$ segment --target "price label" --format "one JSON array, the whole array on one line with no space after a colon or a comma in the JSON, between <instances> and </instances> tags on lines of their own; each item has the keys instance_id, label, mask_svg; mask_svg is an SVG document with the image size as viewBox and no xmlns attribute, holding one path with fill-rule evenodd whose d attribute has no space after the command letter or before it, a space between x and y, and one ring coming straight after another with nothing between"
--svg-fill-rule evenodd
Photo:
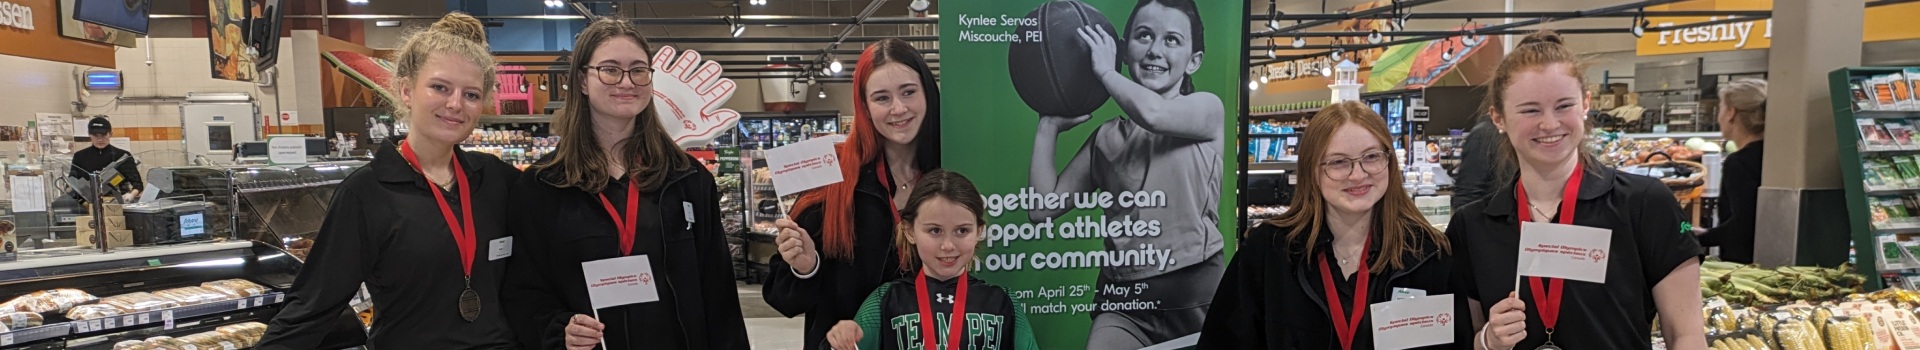
<instances>
[{"instance_id":1,"label":"price label","mask_svg":"<svg viewBox=\"0 0 1920 350\"><path fill-rule=\"evenodd\" d=\"M124 316L121 320L120 324L124 326L131 326L136 324L135 320L136 320L135 316Z\"/></svg>"},{"instance_id":2,"label":"price label","mask_svg":"<svg viewBox=\"0 0 1920 350\"><path fill-rule=\"evenodd\" d=\"M141 324L145 324L150 323L150 313L142 313L137 315L138 323Z\"/></svg>"},{"instance_id":3,"label":"price label","mask_svg":"<svg viewBox=\"0 0 1920 350\"><path fill-rule=\"evenodd\" d=\"M237 347L235 345L228 341L221 341L220 343L224 350L237 350Z\"/></svg>"},{"instance_id":4,"label":"price label","mask_svg":"<svg viewBox=\"0 0 1920 350\"><path fill-rule=\"evenodd\" d=\"M236 307L236 309L243 309L247 307L247 301L244 299L240 299L242 300L237 300Z\"/></svg>"},{"instance_id":5,"label":"price label","mask_svg":"<svg viewBox=\"0 0 1920 350\"><path fill-rule=\"evenodd\" d=\"M264 305L265 303L265 298L263 297L256 297L253 302L254 307L259 307Z\"/></svg>"},{"instance_id":6,"label":"price label","mask_svg":"<svg viewBox=\"0 0 1920 350\"><path fill-rule=\"evenodd\" d=\"M105 318L103 321L103 329L109 329L116 328L116 323L114 318Z\"/></svg>"},{"instance_id":7,"label":"price label","mask_svg":"<svg viewBox=\"0 0 1920 350\"><path fill-rule=\"evenodd\" d=\"M93 331L87 322L78 322L74 325L77 329L77 333L84 333Z\"/></svg>"},{"instance_id":8,"label":"price label","mask_svg":"<svg viewBox=\"0 0 1920 350\"><path fill-rule=\"evenodd\" d=\"M171 330L175 328L175 324L172 310L167 310L162 312L163 330Z\"/></svg>"},{"instance_id":9,"label":"price label","mask_svg":"<svg viewBox=\"0 0 1920 350\"><path fill-rule=\"evenodd\" d=\"M9 333L10 334L6 334L0 335L0 345L14 345L14 335Z\"/></svg>"},{"instance_id":10,"label":"price label","mask_svg":"<svg viewBox=\"0 0 1920 350\"><path fill-rule=\"evenodd\" d=\"M89 322L94 330L102 330L106 329L103 324L102 320L98 319Z\"/></svg>"}]
</instances>

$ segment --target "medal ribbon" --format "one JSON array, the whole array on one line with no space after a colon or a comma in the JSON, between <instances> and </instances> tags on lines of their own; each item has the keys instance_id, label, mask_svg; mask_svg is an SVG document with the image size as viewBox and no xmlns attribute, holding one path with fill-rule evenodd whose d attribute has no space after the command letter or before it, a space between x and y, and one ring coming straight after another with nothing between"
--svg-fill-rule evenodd
<instances>
[{"instance_id":1,"label":"medal ribbon","mask_svg":"<svg viewBox=\"0 0 1920 350\"><path fill-rule=\"evenodd\" d=\"M969 282L967 273L963 270L956 280L957 285L955 298L953 302L953 310L949 320L950 324L949 333L947 339L947 350L959 350L965 325L964 306L967 300L967 290ZM929 285L926 275L923 271L918 277L917 288L918 309L921 316L920 321L924 345L923 349L930 350L939 349L936 342L938 333L934 325L935 319L928 294Z\"/></svg>"},{"instance_id":2,"label":"medal ribbon","mask_svg":"<svg viewBox=\"0 0 1920 350\"><path fill-rule=\"evenodd\" d=\"M438 187L430 190L434 197L444 219L452 234L459 251L464 275L470 283L471 271L474 259L477 236L471 206L473 200L462 165L456 160L452 160L452 172L456 180L461 200L462 216L456 217L446 199ZM418 158L408 142L402 141L399 146L403 157L411 167L425 177L426 173L419 163ZM464 225L460 224L463 217Z\"/></svg>"},{"instance_id":3,"label":"medal ribbon","mask_svg":"<svg viewBox=\"0 0 1920 350\"><path fill-rule=\"evenodd\" d=\"M614 222L618 233L621 255L626 256L630 255L635 242L635 238L638 228L638 207L639 195L637 179L632 179L627 186L625 214L624 219L604 193L597 194L599 200Z\"/></svg>"},{"instance_id":4,"label":"medal ribbon","mask_svg":"<svg viewBox=\"0 0 1920 350\"><path fill-rule=\"evenodd\" d=\"M1319 262L1323 284L1337 336L1342 345L1342 349L1352 349L1352 344L1367 306L1369 280L1370 276L1367 259L1367 248L1363 245L1359 257L1358 268L1356 272L1353 305L1350 318L1341 302L1333 276L1334 270L1328 263L1333 257L1331 252L1327 253L1327 257Z\"/></svg>"},{"instance_id":5,"label":"medal ribbon","mask_svg":"<svg viewBox=\"0 0 1920 350\"><path fill-rule=\"evenodd\" d=\"M1557 324L1563 293L1564 280L1557 278L1544 278L1529 276L1531 293L1540 306L1538 309L1540 318L1550 337ZM1572 225L1578 192L1583 176L1583 165L1577 162L1566 183L1560 205L1558 224ZM1519 219L1522 223L1531 222L1532 218L1524 183L1520 183L1515 190L1519 208Z\"/></svg>"}]
</instances>

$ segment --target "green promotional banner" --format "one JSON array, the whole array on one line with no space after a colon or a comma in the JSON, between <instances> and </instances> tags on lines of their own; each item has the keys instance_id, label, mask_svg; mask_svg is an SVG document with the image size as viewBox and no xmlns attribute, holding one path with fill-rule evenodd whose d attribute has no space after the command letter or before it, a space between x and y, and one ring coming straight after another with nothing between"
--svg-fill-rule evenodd
<instances>
[{"instance_id":1,"label":"green promotional banner","mask_svg":"<svg viewBox=\"0 0 1920 350\"><path fill-rule=\"evenodd\" d=\"M1043 349L1126 349L1191 346L1198 333L1235 241L1236 127L1242 60L1243 2L1180 0L1058 0L1054 1L951 1L940 3L942 87L948 97L943 108L943 167L969 176L988 199L988 225L975 269L977 276L1004 287L1022 303Z\"/></svg>"}]
</instances>

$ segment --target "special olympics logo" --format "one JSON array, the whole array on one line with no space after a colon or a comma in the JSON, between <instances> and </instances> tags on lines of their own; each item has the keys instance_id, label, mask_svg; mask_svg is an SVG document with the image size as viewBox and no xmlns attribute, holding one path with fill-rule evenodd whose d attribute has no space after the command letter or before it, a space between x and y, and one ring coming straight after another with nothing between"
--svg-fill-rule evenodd
<instances>
[{"instance_id":1,"label":"special olympics logo","mask_svg":"<svg viewBox=\"0 0 1920 350\"><path fill-rule=\"evenodd\" d=\"M1443 326L1447 326L1451 322L1453 318L1451 314L1440 314L1437 319L1439 325Z\"/></svg>"},{"instance_id":2,"label":"special olympics logo","mask_svg":"<svg viewBox=\"0 0 1920 350\"><path fill-rule=\"evenodd\" d=\"M1589 252L1588 257L1592 259L1592 261L1597 262L1602 262L1606 259L1607 255L1604 249L1594 249Z\"/></svg>"},{"instance_id":3,"label":"special olympics logo","mask_svg":"<svg viewBox=\"0 0 1920 350\"><path fill-rule=\"evenodd\" d=\"M640 280L644 285L649 285L653 279L650 273L642 273L640 276Z\"/></svg>"},{"instance_id":4,"label":"special olympics logo","mask_svg":"<svg viewBox=\"0 0 1920 350\"><path fill-rule=\"evenodd\" d=\"M830 167L834 167L837 161L837 155L830 153L822 157L824 165Z\"/></svg>"}]
</instances>

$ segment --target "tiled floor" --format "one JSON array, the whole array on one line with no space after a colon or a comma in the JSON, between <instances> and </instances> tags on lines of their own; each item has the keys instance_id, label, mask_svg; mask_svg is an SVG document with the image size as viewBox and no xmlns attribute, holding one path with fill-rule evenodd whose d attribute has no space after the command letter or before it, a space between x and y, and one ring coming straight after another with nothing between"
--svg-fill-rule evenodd
<instances>
[{"instance_id":1,"label":"tiled floor","mask_svg":"<svg viewBox=\"0 0 1920 350\"><path fill-rule=\"evenodd\" d=\"M771 310L765 303L761 293L761 285L743 285L738 286L738 292L743 310L747 317L746 325L752 348L758 350L797 350L802 348L804 325L804 317L789 318L781 317Z\"/></svg>"}]
</instances>

